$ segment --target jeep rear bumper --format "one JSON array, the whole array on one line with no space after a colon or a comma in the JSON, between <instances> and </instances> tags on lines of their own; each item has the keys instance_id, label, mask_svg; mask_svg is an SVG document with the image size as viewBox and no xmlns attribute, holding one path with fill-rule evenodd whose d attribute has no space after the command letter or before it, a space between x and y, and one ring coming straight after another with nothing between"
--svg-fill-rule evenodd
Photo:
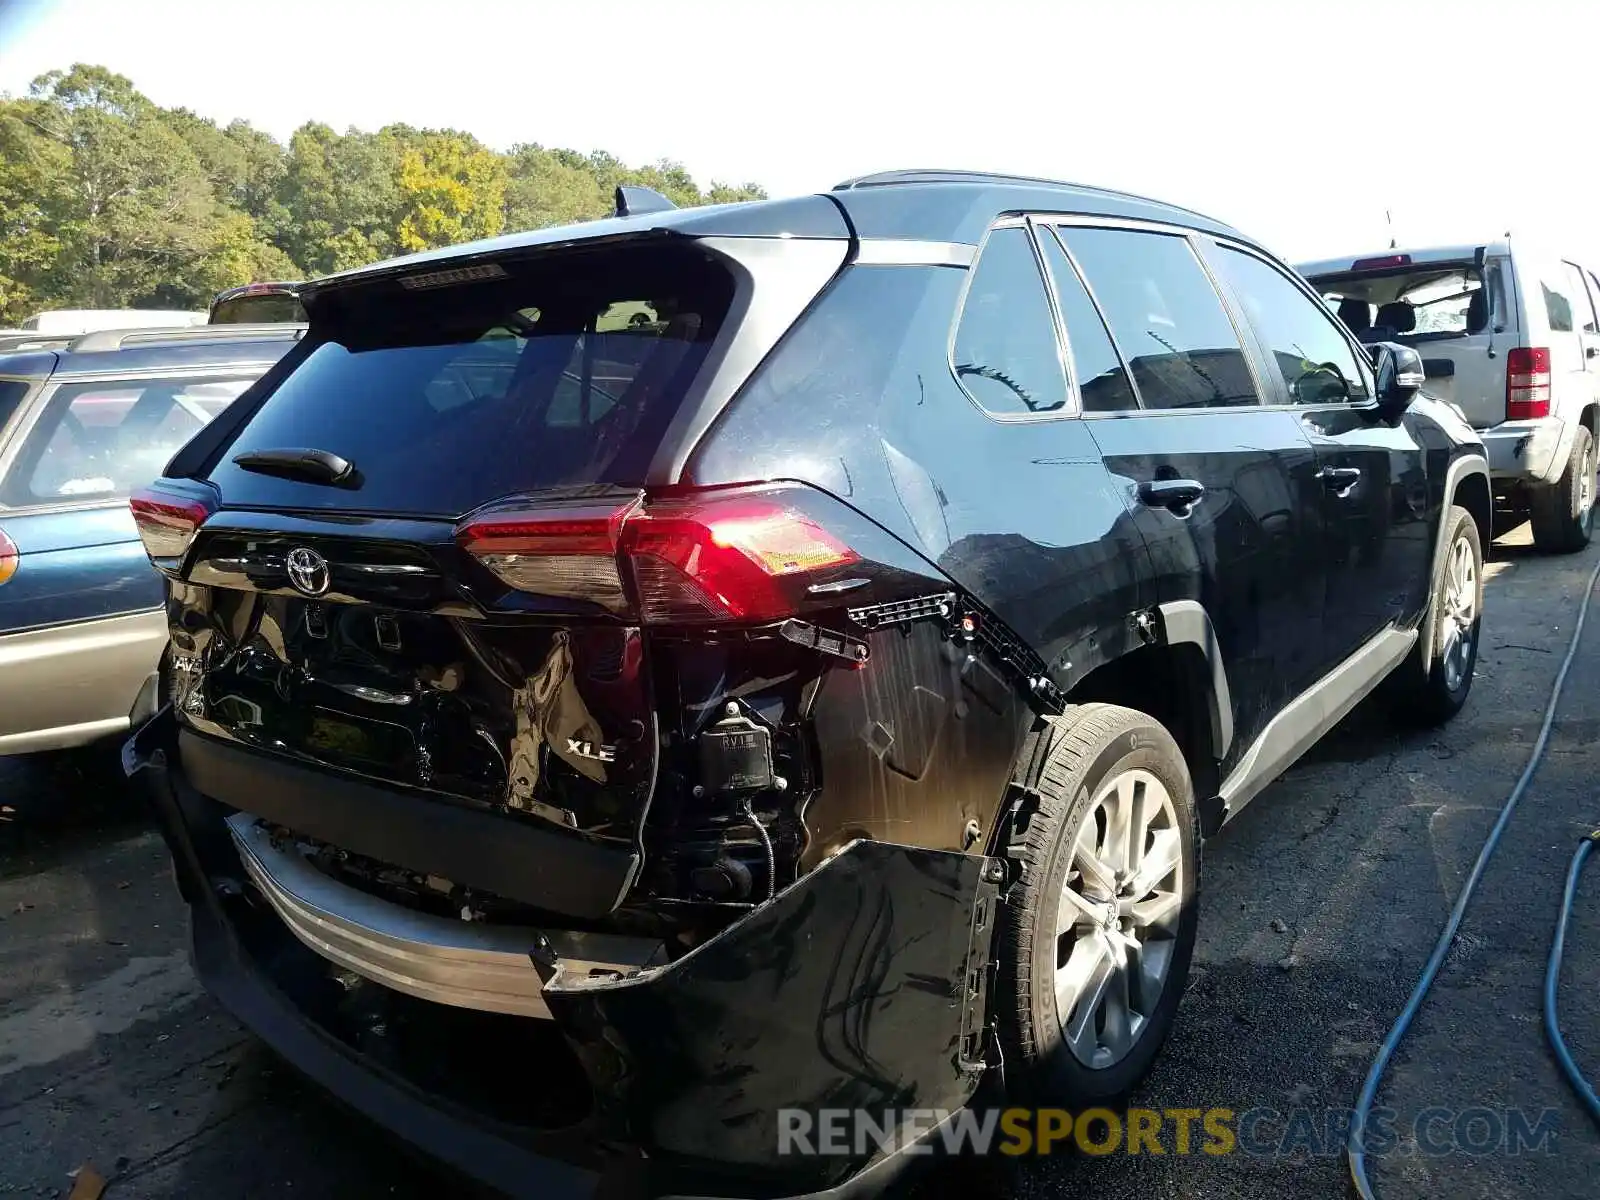
<instances>
[{"instance_id":1,"label":"jeep rear bumper","mask_svg":"<svg viewBox=\"0 0 1600 1200\"><path fill-rule=\"evenodd\" d=\"M1550 483L1559 478L1565 467L1571 444L1571 424L1555 417L1531 420L1508 422L1480 431L1493 480L1499 482Z\"/></svg>"},{"instance_id":2,"label":"jeep rear bumper","mask_svg":"<svg viewBox=\"0 0 1600 1200\"><path fill-rule=\"evenodd\" d=\"M419 1063L418 1047L442 1060L446 1052L429 1035L398 1048L385 1040L397 1020L352 1020L347 1011L348 962L284 922L281 902L253 869L234 812L196 791L183 772L172 713L165 709L127 743L123 762L154 804L192 920L194 965L204 985L248 1027L318 1085L432 1157L511 1195L732 1196L844 1196L875 1190L916 1159L913 1146L815 1157L781 1153L779 1110L860 1110L873 1114L910 1109L957 1111L970 1098L982 1074L986 964L997 890L991 859L859 841L674 962L592 976L579 967L590 955L561 953L574 935L530 933L530 956L542 984L524 1012L545 1008L551 1019L469 1012L447 993L440 1003L358 980L362 1004L404 1005L403 1019L500 1022L451 1045L449 1062ZM446 1094L436 1081L466 1073L489 1080L490 1090L536 1096L551 1119L526 1120ZM526 1070L499 1039L526 1035L548 1039ZM438 977L434 961L424 974L448 993L456 981Z\"/></svg>"}]
</instances>

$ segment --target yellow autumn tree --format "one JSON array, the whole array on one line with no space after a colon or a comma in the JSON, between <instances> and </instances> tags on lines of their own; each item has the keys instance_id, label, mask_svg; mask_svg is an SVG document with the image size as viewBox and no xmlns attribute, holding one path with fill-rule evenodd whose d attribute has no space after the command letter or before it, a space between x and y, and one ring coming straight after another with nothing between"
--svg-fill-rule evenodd
<instances>
[{"instance_id":1,"label":"yellow autumn tree","mask_svg":"<svg viewBox=\"0 0 1600 1200\"><path fill-rule=\"evenodd\" d=\"M399 245L408 252L445 246L497 234L504 226L507 173L504 159L468 135L450 131L422 131L406 139L399 167L400 217L397 230Z\"/></svg>"}]
</instances>

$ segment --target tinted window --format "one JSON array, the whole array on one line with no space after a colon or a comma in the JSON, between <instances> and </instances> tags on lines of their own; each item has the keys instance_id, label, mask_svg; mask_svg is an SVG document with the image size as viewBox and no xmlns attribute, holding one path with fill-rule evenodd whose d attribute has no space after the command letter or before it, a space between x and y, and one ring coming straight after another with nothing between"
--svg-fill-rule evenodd
<instances>
[{"instance_id":1,"label":"tinted window","mask_svg":"<svg viewBox=\"0 0 1600 1200\"><path fill-rule=\"evenodd\" d=\"M974 272L957 329L954 350L955 371L968 392L987 412L1003 415L1048 412L1064 407L1066 394L1053 317L1028 232L1020 227L997 230L989 238Z\"/></svg>"},{"instance_id":2,"label":"tinted window","mask_svg":"<svg viewBox=\"0 0 1600 1200\"><path fill-rule=\"evenodd\" d=\"M1552 332L1574 332L1574 306L1572 300L1565 292L1570 283L1541 280L1541 289L1549 326Z\"/></svg>"},{"instance_id":3,"label":"tinted window","mask_svg":"<svg viewBox=\"0 0 1600 1200\"><path fill-rule=\"evenodd\" d=\"M230 503L459 515L488 500L531 489L593 483L640 484L670 420L698 373L732 300L732 279L724 269L688 249L662 248L552 255L508 266L504 279L345 301L345 308L319 312L305 356L248 421L211 473ZM241 471L230 460L243 450L304 446L329 450L353 462L363 478L357 489L332 488Z\"/></svg>"},{"instance_id":4,"label":"tinted window","mask_svg":"<svg viewBox=\"0 0 1600 1200\"><path fill-rule=\"evenodd\" d=\"M1040 238L1055 286L1067 331L1072 367L1075 372L1084 410L1090 412L1116 411L1136 408L1137 404L1127 374L1101 318L1076 271L1054 235L1048 231L1041 231Z\"/></svg>"},{"instance_id":5,"label":"tinted window","mask_svg":"<svg viewBox=\"0 0 1600 1200\"><path fill-rule=\"evenodd\" d=\"M209 324L271 323L303 322L308 318L298 299L292 294L268 293L242 296L214 304L209 317Z\"/></svg>"},{"instance_id":6,"label":"tinted window","mask_svg":"<svg viewBox=\"0 0 1600 1200\"><path fill-rule=\"evenodd\" d=\"M0 379L0 429L8 422L17 407L27 395L34 384L28 381Z\"/></svg>"},{"instance_id":7,"label":"tinted window","mask_svg":"<svg viewBox=\"0 0 1600 1200\"><path fill-rule=\"evenodd\" d=\"M1228 247L1221 247L1216 255L1217 268L1229 283L1257 333L1269 350L1285 384L1290 402L1301 404L1334 403L1365 394L1365 387L1354 351L1336 327L1332 319L1282 273L1253 255Z\"/></svg>"},{"instance_id":8,"label":"tinted window","mask_svg":"<svg viewBox=\"0 0 1600 1200\"><path fill-rule=\"evenodd\" d=\"M1187 408L1256 404L1260 401L1238 337L1215 290L1186 240L1172 235L1088 227L1063 228L1065 242L1085 274L1130 365L1141 401L1146 408Z\"/></svg>"},{"instance_id":9,"label":"tinted window","mask_svg":"<svg viewBox=\"0 0 1600 1200\"><path fill-rule=\"evenodd\" d=\"M52 395L29 436L4 486L5 503L16 505L110 499L127 495L131 488L157 478L176 451L248 387L252 379L163 379L65 384Z\"/></svg>"}]
</instances>

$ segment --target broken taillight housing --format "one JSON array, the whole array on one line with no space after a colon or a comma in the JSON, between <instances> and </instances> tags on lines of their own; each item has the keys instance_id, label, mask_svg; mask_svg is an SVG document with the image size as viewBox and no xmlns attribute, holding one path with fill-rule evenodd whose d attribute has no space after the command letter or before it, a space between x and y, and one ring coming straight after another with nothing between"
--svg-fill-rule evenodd
<instances>
[{"instance_id":1,"label":"broken taillight housing","mask_svg":"<svg viewBox=\"0 0 1600 1200\"><path fill-rule=\"evenodd\" d=\"M794 503L788 489L778 487L690 493L643 504L635 499L613 505L497 506L474 513L458 527L457 542L511 588L542 595L591 600L617 613L635 608L643 624L778 620L796 612L798 595L817 574L858 561L858 554Z\"/></svg>"},{"instance_id":2,"label":"broken taillight housing","mask_svg":"<svg viewBox=\"0 0 1600 1200\"><path fill-rule=\"evenodd\" d=\"M4 532L0 530L0 584L9 581L16 572L19 562L19 552L17 546Z\"/></svg>"},{"instance_id":3,"label":"broken taillight housing","mask_svg":"<svg viewBox=\"0 0 1600 1200\"><path fill-rule=\"evenodd\" d=\"M215 504L208 499L187 491L165 487L159 482L134 490L130 496L129 505L139 536L150 559L159 567L169 566L181 560L192 544L197 531L215 510Z\"/></svg>"}]
</instances>

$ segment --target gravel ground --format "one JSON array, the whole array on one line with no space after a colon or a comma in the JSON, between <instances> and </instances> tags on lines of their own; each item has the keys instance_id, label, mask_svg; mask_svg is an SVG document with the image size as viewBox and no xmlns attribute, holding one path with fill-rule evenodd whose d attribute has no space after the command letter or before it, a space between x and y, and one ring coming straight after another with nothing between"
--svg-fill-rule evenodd
<instances>
[{"instance_id":1,"label":"gravel ground","mask_svg":"<svg viewBox=\"0 0 1600 1200\"><path fill-rule=\"evenodd\" d=\"M1317 1114L1348 1109L1375 1049L1412 988L1451 902L1530 749L1598 547L1574 559L1536 557L1519 530L1493 549L1479 678L1468 710L1443 732L1397 734L1374 708L1359 711L1206 848L1200 950L1174 1038L1136 1105ZM184 919L159 840L123 792L109 759L0 760L0 888L0 1195L67 1195L73 1169L90 1162L110 1179L109 1198L459 1196L461 1187L295 1078L200 992L184 960ZM1543 966L1565 867L1578 834L1600 824L1600 607L1573 669L1549 753L1484 880L1450 960L1379 1096L1403 1132L1423 1109L1552 1112L1554 1135L1541 1151L1425 1154L1404 1137L1371 1167L1383 1197L1585 1196L1595 1194L1600 1142L1568 1095L1545 1050L1538 1017ZM1349 1194L1342 1155L1302 1141L1290 1154L1177 1155L1165 1154L1060 1155L1014 1168L961 1172L961 1194L1018 1197L1334 1197ZM1600 866L1580 894L1561 1001L1572 1049L1600 1075L1600 996L1593 964L1600 951ZM924 1198L953 1192L948 1171L911 1189ZM1434 1140L1449 1137L1450 1124L1434 1122ZM1258 1125L1258 1143L1282 1127Z\"/></svg>"}]
</instances>

